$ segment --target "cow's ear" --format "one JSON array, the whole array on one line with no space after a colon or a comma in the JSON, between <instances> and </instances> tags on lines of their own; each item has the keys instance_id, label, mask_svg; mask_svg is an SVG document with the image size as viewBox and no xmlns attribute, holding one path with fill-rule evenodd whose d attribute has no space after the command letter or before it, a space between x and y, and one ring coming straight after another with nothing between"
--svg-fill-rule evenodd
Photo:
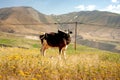
<instances>
[{"instance_id":1,"label":"cow's ear","mask_svg":"<svg viewBox=\"0 0 120 80\"><path fill-rule=\"evenodd\" d=\"M58 33L62 33L63 32L58 29Z\"/></svg>"},{"instance_id":2,"label":"cow's ear","mask_svg":"<svg viewBox=\"0 0 120 80\"><path fill-rule=\"evenodd\" d=\"M64 32L68 34L69 32L69 30L64 30Z\"/></svg>"},{"instance_id":3,"label":"cow's ear","mask_svg":"<svg viewBox=\"0 0 120 80\"><path fill-rule=\"evenodd\" d=\"M58 28L58 33L60 31Z\"/></svg>"}]
</instances>

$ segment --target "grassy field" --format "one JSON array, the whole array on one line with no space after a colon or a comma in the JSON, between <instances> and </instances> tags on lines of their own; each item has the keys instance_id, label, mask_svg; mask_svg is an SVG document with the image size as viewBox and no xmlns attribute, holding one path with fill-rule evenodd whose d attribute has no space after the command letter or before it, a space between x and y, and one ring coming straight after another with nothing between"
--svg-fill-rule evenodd
<instances>
[{"instance_id":1,"label":"grassy field","mask_svg":"<svg viewBox=\"0 0 120 80\"><path fill-rule=\"evenodd\" d=\"M5 37L0 39L0 43L8 45L13 45L14 47L0 47L0 80L120 80L120 54L116 53L109 52L91 48L83 46L77 45L77 50L75 51L72 44L69 45L67 50L66 53L66 60L62 59L63 60L59 60L58 55L58 50L56 49L51 49L47 50L45 58L40 55L39 48L40 48L39 44L39 41L30 40L26 39L18 38L13 38ZM29 48L30 49L26 49L15 47L19 45L20 46Z\"/></svg>"},{"instance_id":2,"label":"grassy field","mask_svg":"<svg viewBox=\"0 0 120 80\"><path fill-rule=\"evenodd\" d=\"M40 41L27 39L22 37L23 36L17 36L10 34L0 33L0 46L14 47L27 48L36 48L40 47Z\"/></svg>"}]
</instances>

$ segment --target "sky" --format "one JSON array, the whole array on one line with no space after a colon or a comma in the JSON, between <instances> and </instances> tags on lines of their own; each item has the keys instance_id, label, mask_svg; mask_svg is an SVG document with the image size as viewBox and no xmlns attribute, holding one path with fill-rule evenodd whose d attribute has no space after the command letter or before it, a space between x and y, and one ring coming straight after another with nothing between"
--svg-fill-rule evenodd
<instances>
[{"instance_id":1,"label":"sky","mask_svg":"<svg viewBox=\"0 0 120 80\"><path fill-rule=\"evenodd\" d=\"M42 13L49 15L52 14L56 15L69 13L72 12L87 11L99 10L100 11L107 11L120 14L120 0L0 0L0 8L12 7L27 6L31 7L37 10Z\"/></svg>"}]
</instances>

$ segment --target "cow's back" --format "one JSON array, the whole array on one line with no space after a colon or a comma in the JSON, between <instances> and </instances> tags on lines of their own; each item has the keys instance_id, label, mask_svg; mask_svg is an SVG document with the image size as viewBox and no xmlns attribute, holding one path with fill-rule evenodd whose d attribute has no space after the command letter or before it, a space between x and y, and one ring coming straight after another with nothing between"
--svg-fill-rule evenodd
<instances>
[{"instance_id":1,"label":"cow's back","mask_svg":"<svg viewBox=\"0 0 120 80\"><path fill-rule=\"evenodd\" d=\"M52 33L54 34L46 34L46 38L45 38L49 46L56 47L58 47L62 45L65 45L64 38L58 34L56 33Z\"/></svg>"}]
</instances>

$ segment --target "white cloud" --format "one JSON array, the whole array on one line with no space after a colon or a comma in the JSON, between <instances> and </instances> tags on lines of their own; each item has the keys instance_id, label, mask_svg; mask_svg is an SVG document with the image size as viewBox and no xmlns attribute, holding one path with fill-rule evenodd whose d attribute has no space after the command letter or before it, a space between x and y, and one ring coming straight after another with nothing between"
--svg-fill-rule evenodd
<instances>
[{"instance_id":1,"label":"white cloud","mask_svg":"<svg viewBox=\"0 0 120 80\"><path fill-rule=\"evenodd\" d=\"M96 6L94 5L88 5L86 8L86 10L93 11L91 10L95 10Z\"/></svg>"},{"instance_id":2,"label":"white cloud","mask_svg":"<svg viewBox=\"0 0 120 80\"><path fill-rule=\"evenodd\" d=\"M111 2L116 3L118 3L118 0L111 0Z\"/></svg>"},{"instance_id":3,"label":"white cloud","mask_svg":"<svg viewBox=\"0 0 120 80\"><path fill-rule=\"evenodd\" d=\"M79 5L75 7L77 9L81 11L91 11L95 10L106 11L120 14L120 4L111 4L107 6L102 9L97 9L97 6L95 5L86 5L88 6L83 5ZM119 0L117 0L117 1L118 1Z\"/></svg>"},{"instance_id":4,"label":"white cloud","mask_svg":"<svg viewBox=\"0 0 120 80\"><path fill-rule=\"evenodd\" d=\"M80 5L78 6L74 7L81 10L85 10L85 6L84 5Z\"/></svg>"},{"instance_id":5,"label":"white cloud","mask_svg":"<svg viewBox=\"0 0 120 80\"><path fill-rule=\"evenodd\" d=\"M116 3L118 1L116 0L110 0L114 3Z\"/></svg>"},{"instance_id":6,"label":"white cloud","mask_svg":"<svg viewBox=\"0 0 120 80\"><path fill-rule=\"evenodd\" d=\"M107 11L116 13L120 13L120 5L110 5L105 8L100 10L103 11Z\"/></svg>"},{"instance_id":7,"label":"white cloud","mask_svg":"<svg viewBox=\"0 0 120 80\"><path fill-rule=\"evenodd\" d=\"M79 5L74 8L81 10L86 10L90 11L95 10L96 6L94 5L86 5L88 6L83 5Z\"/></svg>"}]
</instances>

